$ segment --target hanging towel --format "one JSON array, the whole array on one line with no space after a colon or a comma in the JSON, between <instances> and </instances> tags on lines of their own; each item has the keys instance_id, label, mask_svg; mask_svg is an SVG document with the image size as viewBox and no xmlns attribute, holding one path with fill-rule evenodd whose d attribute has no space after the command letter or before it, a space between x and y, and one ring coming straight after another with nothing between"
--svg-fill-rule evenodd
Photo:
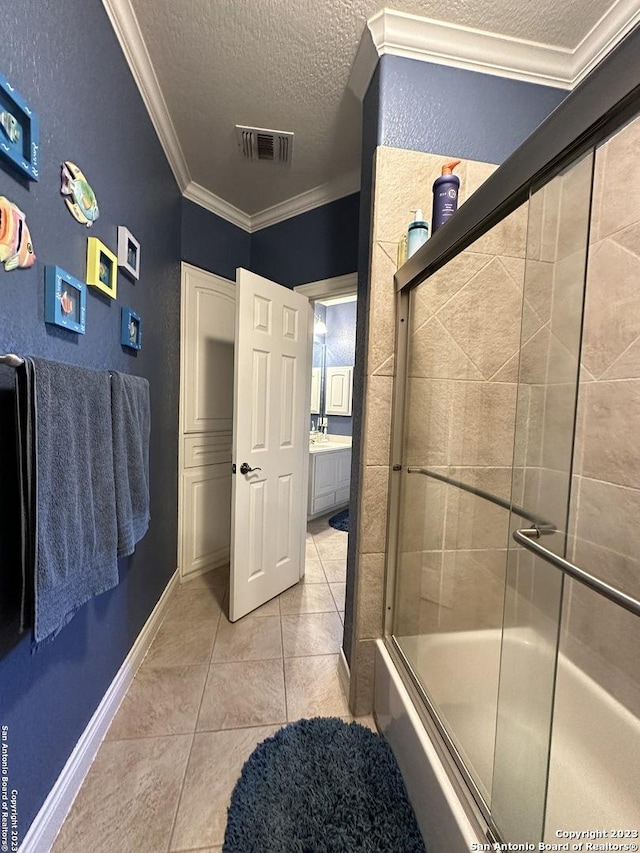
<instances>
[{"instance_id":1,"label":"hanging towel","mask_svg":"<svg viewBox=\"0 0 640 853\"><path fill-rule=\"evenodd\" d=\"M33 581L33 636L37 643L54 637L84 602L118 585L116 509L111 414L110 378L108 373L35 358L26 358L19 390L30 398L19 402L19 410L22 416L21 439L25 444L23 457L33 462L26 465L28 505L32 501L33 511L27 529L35 530L31 570Z\"/></svg>"},{"instance_id":2,"label":"hanging towel","mask_svg":"<svg viewBox=\"0 0 640 853\"><path fill-rule=\"evenodd\" d=\"M133 553L136 544L147 532L150 518L149 505L149 458L150 412L149 384L146 379L121 373L113 372L111 380L111 410L112 414L118 542L118 556L127 556Z\"/></svg>"}]
</instances>

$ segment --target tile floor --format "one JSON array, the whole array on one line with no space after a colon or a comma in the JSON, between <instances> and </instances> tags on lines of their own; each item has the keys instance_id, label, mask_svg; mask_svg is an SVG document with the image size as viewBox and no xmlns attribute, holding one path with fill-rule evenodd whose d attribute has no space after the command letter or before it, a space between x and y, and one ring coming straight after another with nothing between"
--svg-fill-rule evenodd
<instances>
[{"instance_id":1,"label":"tile floor","mask_svg":"<svg viewBox=\"0 0 640 853\"><path fill-rule=\"evenodd\" d=\"M162 625L115 718L56 841L54 853L185 851L207 853L221 850L229 798L243 764L256 745L286 722L317 715L351 718L336 672L343 631L347 535L329 527L325 516L308 524L305 580L233 625L225 616L228 593L228 569L217 570L183 585L175 592ZM364 718L362 722L375 728L372 718Z\"/></svg>"}]
</instances>

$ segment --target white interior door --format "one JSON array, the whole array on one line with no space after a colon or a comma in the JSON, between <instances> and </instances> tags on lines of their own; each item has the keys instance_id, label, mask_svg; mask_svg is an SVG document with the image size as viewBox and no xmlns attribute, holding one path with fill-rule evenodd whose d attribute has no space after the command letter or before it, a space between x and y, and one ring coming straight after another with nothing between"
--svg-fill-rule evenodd
<instances>
[{"instance_id":1,"label":"white interior door","mask_svg":"<svg viewBox=\"0 0 640 853\"><path fill-rule=\"evenodd\" d=\"M305 554L310 390L310 305L306 297L243 269L237 270L233 445L233 458L236 468L232 489L230 620L235 621L296 583L303 574Z\"/></svg>"}]
</instances>

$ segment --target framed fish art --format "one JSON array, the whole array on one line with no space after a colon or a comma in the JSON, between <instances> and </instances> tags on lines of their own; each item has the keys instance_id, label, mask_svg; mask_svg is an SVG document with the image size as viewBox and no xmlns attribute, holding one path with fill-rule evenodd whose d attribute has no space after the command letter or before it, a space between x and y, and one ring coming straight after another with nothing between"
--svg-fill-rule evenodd
<instances>
[{"instance_id":1,"label":"framed fish art","mask_svg":"<svg viewBox=\"0 0 640 853\"><path fill-rule=\"evenodd\" d=\"M129 307L123 307L121 311L121 343L122 345L135 350L140 350L142 345L142 320L140 316Z\"/></svg>"},{"instance_id":2,"label":"framed fish art","mask_svg":"<svg viewBox=\"0 0 640 853\"><path fill-rule=\"evenodd\" d=\"M25 214L12 202L4 196L0 196L0 263L4 263L4 270L9 271L19 268L29 268L34 264L36 257L29 229L26 222Z\"/></svg>"},{"instance_id":3,"label":"framed fish art","mask_svg":"<svg viewBox=\"0 0 640 853\"><path fill-rule=\"evenodd\" d=\"M61 168L61 185L60 192L65 198L65 203L72 216L79 222L88 228L92 226L99 216L99 209L95 193L83 173L76 164L71 161L65 161Z\"/></svg>"},{"instance_id":4,"label":"framed fish art","mask_svg":"<svg viewBox=\"0 0 640 853\"><path fill-rule=\"evenodd\" d=\"M130 278L134 280L138 280L140 271L140 244L126 227L122 226L118 226L118 264L121 270Z\"/></svg>"},{"instance_id":5,"label":"framed fish art","mask_svg":"<svg viewBox=\"0 0 640 853\"><path fill-rule=\"evenodd\" d=\"M9 82L5 76L0 73L0 154L3 159L31 181L39 181L39 128L37 116L26 101Z\"/></svg>"},{"instance_id":6,"label":"framed fish art","mask_svg":"<svg viewBox=\"0 0 640 853\"><path fill-rule=\"evenodd\" d=\"M86 283L114 299L117 293L117 258L100 240L94 237L88 237Z\"/></svg>"},{"instance_id":7,"label":"framed fish art","mask_svg":"<svg viewBox=\"0 0 640 853\"><path fill-rule=\"evenodd\" d=\"M45 269L45 322L57 325L79 334L85 334L86 328L86 311L87 289L85 283L81 282L59 267L47 265Z\"/></svg>"}]
</instances>

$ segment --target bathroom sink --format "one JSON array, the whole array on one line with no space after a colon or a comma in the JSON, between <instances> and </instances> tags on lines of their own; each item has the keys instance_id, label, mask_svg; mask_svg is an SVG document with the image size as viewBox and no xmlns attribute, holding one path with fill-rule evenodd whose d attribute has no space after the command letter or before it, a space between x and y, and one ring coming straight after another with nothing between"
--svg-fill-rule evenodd
<instances>
[{"instance_id":1,"label":"bathroom sink","mask_svg":"<svg viewBox=\"0 0 640 853\"><path fill-rule=\"evenodd\" d=\"M342 441L330 440L325 442L310 442L309 447L310 453L320 453L334 450L351 449L351 441Z\"/></svg>"}]
</instances>

